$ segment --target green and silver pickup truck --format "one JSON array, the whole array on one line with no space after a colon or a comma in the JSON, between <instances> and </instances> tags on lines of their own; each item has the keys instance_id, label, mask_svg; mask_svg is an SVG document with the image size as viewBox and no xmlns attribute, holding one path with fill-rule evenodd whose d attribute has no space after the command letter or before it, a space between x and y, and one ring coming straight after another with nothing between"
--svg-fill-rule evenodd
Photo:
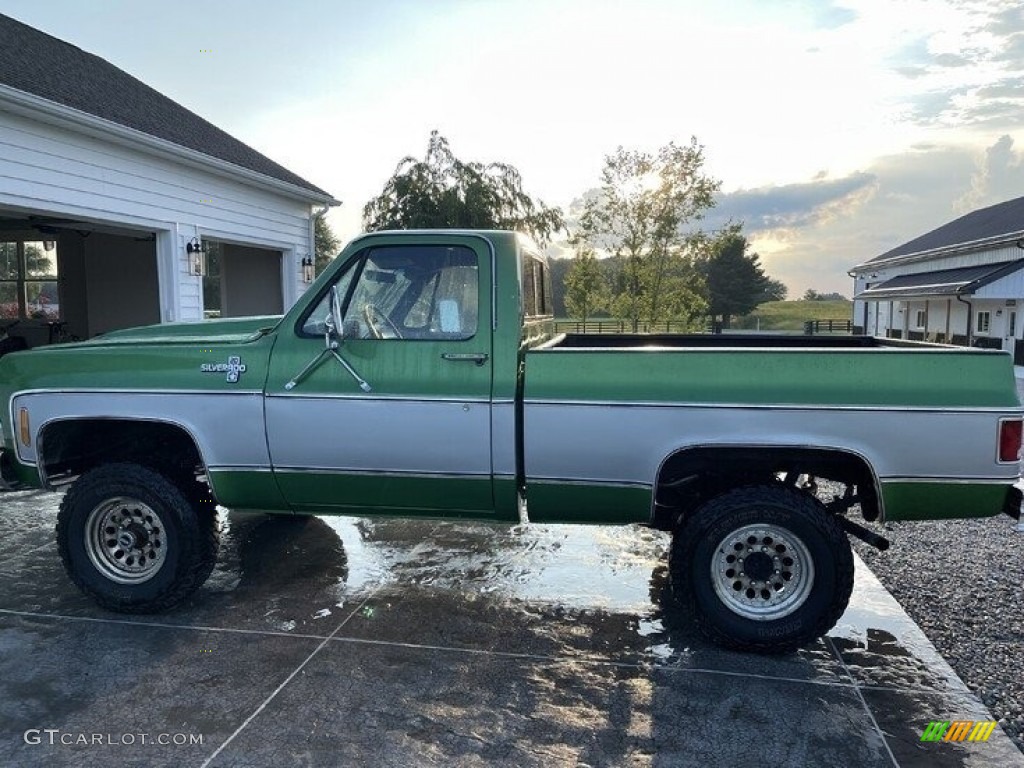
<instances>
[{"instance_id":1,"label":"green and silver pickup truck","mask_svg":"<svg viewBox=\"0 0 1024 768\"><path fill-rule=\"evenodd\" d=\"M197 589L211 572L217 555L216 506L272 513L425 516L519 523L641 524L672 532L671 585L709 638L728 647L769 652L789 651L828 632L846 607L854 583L850 534L884 548L887 542L852 518L881 521L1019 515L1018 466L1022 417L1009 356L1000 352L859 337L652 335L555 335L547 261L525 237L506 231L437 231L380 232L356 238L285 316L164 325L116 332L89 341L9 354L0 359L1 474L6 488L68 486L56 525L59 552L70 578L104 608L135 613L168 609Z\"/></svg>"}]
</instances>

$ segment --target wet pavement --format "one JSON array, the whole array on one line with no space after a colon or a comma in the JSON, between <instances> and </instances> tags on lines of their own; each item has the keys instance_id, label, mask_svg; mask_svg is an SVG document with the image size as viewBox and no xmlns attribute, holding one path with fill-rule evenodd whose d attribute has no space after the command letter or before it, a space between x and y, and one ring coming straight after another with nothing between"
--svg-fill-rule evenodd
<instances>
[{"instance_id":1,"label":"wet pavement","mask_svg":"<svg viewBox=\"0 0 1024 768\"><path fill-rule=\"evenodd\" d=\"M987 743L921 743L922 730L933 720L991 720L988 713L859 559L854 601L828 638L790 656L771 658L728 652L705 644L679 609L666 610L665 535L637 528L538 526L510 528L475 524L222 514L225 531L220 560L212 578L187 604L165 615L132 617L105 612L77 592L62 572L52 535L57 498L49 494L0 496L0 766L422 766L533 765L684 766L691 765L1024 766L1024 758L997 727Z\"/></svg>"}]
</instances>

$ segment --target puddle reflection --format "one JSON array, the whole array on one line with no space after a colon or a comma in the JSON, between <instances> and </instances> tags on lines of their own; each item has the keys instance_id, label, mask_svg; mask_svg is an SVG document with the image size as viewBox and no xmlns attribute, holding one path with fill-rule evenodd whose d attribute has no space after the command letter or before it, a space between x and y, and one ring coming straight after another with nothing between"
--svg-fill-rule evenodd
<instances>
[{"instance_id":1,"label":"puddle reflection","mask_svg":"<svg viewBox=\"0 0 1024 768\"><path fill-rule=\"evenodd\" d=\"M381 586L414 587L448 599L488 597L493 605L522 616L524 625L543 632L546 621L573 621L591 626L605 625L634 638L628 646L655 665L720 666L722 655L737 659L757 658L716 649L702 640L688 611L672 601L666 563L669 535L638 527L535 525L511 527L471 523L331 517L299 518L231 515L226 525L222 588L262 598L266 621L286 631L329 617L339 608ZM851 675L865 684L898 687L963 687L956 676L888 593L858 558L855 590L849 608L829 635ZM788 657L794 675L845 674L827 643L821 641Z\"/></svg>"}]
</instances>

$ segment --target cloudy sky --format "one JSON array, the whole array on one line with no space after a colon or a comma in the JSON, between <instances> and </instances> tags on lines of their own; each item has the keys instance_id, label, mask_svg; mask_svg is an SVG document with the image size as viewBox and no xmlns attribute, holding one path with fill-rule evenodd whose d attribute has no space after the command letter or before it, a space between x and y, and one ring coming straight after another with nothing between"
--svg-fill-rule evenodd
<instances>
[{"instance_id":1,"label":"cloudy sky","mask_svg":"<svg viewBox=\"0 0 1024 768\"><path fill-rule=\"evenodd\" d=\"M344 239L360 231L360 209L381 187L403 155L423 155L430 129L439 129L462 159L509 162L520 168L527 192L564 208L597 183L603 157L618 146L649 150L694 136L706 147L707 172L723 181L721 197L706 226L741 220L772 275L785 281L794 297L808 288L850 294L849 268L972 209L1024 194L1024 6L1010 0L621 0L289 0L186 0L142 1L5 0L1 11L105 58L335 195L345 203L330 219Z\"/></svg>"}]
</instances>

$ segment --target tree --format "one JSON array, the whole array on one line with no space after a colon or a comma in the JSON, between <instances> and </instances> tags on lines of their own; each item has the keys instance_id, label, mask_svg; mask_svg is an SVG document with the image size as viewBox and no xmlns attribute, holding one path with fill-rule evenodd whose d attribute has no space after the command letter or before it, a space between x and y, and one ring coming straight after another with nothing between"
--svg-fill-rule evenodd
<instances>
[{"instance_id":1,"label":"tree","mask_svg":"<svg viewBox=\"0 0 1024 768\"><path fill-rule=\"evenodd\" d=\"M807 289L803 296L803 301L847 301L846 297L838 292L822 293L812 289Z\"/></svg>"},{"instance_id":2,"label":"tree","mask_svg":"<svg viewBox=\"0 0 1024 768\"><path fill-rule=\"evenodd\" d=\"M402 160L380 194L368 202L363 210L363 223L367 231L386 229L437 228L507 229L522 231L530 235L542 245L547 244L553 234L564 228L562 212L536 201L523 191L519 171L511 165L502 163L463 162L454 156L446 139L435 130L431 132L426 155L423 160L408 156Z\"/></svg>"},{"instance_id":3,"label":"tree","mask_svg":"<svg viewBox=\"0 0 1024 768\"><path fill-rule=\"evenodd\" d=\"M26 277L33 278L47 277L54 275L54 259L46 254L44 249L34 244L26 244L24 247L24 252L26 264Z\"/></svg>"},{"instance_id":4,"label":"tree","mask_svg":"<svg viewBox=\"0 0 1024 768\"><path fill-rule=\"evenodd\" d=\"M570 316L579 319L585 324L595 311L606 307L609 299L608 285L603 271L592 248L584 243L578 243L575 257L565 279L565 298L566 308Z\"/></svg>"},{"instance_id":5,"label":"tree","mask_svg":"<svg viewBox=\"0 0 1024 768\"><path fill-rule=\"evenodd\" d=\"M774 301L784 301L788 294L788 287L780 280L769 278L766 288L759 303Z\"/></svg>"},{"instance_id":6,"label":"tree","mask_svg":"<svg viewBox=\"0 0 1024 768\"><path fill-rule=\"evenodd\" d=\"M703 149L693 137L686 147L670 143L655 153L619 149L606 157L599 190L587 199L580 221L580 236L589 246L612 254L621 268L614 282L613 308L617 314L632 321L635 332L642 318L652 323L667 319L693 319L704 311L704 304L696 278L692 257L692 240L684 232L687 224L700 218L714 203L713 196L721 184L703 173Z\"/></svg>"},{"instance_id":7,"label":"tree","mask_svg":"<svg viewBox=\"0 0 1024 768\"><path fill-rule=\"evenodd\" d=\"M314 219L315 263L315 271L318 275L328 266L338 253L340 241L326 220L325 214L319 214Z\"/></svg>"},{"instance_id":8,"label":"tree","mask_svg":"<svg viewBox=\"0 0 1024 768\"><path fill-rule=\"evenodd\" d=\"M765 274L757 253L748 254L749 244L746 238L741 234L739 225L731 225L709 243L708 254L703 262L703 270L707 283L710 315L722 317L722 328L728 328L732 316L749 314L762 300L770 286L770 278Z\"/></svg>"},{"instance_id":9,"label":"tree","mask_svg":"<svg viewBox=\"0 0 1024 768\"><path fill-rule=\"evenodd\" d=\"M565 300L565 284L568 273L576 260L571 257L551 257L548 262L548 267L551 280L553 313L556 318L563 318L568 316Z\"/></svg>"}]
</instances>

